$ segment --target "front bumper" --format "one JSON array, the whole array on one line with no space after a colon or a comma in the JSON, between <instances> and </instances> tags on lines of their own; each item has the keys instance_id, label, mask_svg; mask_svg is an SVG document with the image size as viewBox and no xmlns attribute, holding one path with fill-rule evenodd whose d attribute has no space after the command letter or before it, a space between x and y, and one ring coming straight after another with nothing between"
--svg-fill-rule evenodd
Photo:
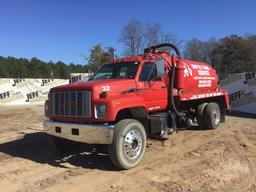
<instances>
[{"instance_id":1,"label":"front bumper","mask_svg":"<svg viewBox=\"0 0 256 192\"><path fill-rule=\"evenodd\" d=\"M69 123L52 121L48 119L44 119L44 130L47 134L62 138L69 139L69 140L81 142L91 144L111 144L113 139L114 125L96 124L83 124Z\"/></svg>"}]
</instances>

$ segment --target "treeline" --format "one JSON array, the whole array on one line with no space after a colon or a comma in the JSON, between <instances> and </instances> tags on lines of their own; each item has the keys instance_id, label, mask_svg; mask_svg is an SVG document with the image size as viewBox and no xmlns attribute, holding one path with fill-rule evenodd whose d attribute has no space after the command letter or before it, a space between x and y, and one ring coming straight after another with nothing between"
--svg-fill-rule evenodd
<instances>
[{"instance_id":1,"label":"treeline","mask_svg":"<svg viewBox=\"0 0 256 192\"><path fill-rule=\"evenodd\" d=\"M115 53L115 49L111 47L103 48L101 44L96 44L90 51L90 55L85 59L86 65L76 64L70 63L72 64L66 64L60 61L56 62L46 62L34 57L34 58L30 59L9 57L0 57L0 78L55 78L66 79L70 78L70 73L90 73L95 71L101 64L106 63L113 59Z\"/></svg>"},{"instance_id":2,"label":"treeline","mask_svg":"<svg viewBox=\"0 0 256 192\"><path fill-rule=\"evenodd\" d=\"M217 70L218 74L226 74L246 72L256 72L256 35L250 35L242 37L235 35L231 35L223 38L219 40L212 38L207 41L202 41L197 39L193 39L186 43L184 51L184 57L194 60L206 62L210 64Z\"/></svg>"},{"instance_id":3,"label":"treeline","mask_svg":"<svg viewBox=\"0 0 256 192\"><path fill-rule=\"evenodd\" d=\"M24 58L4 57L0 57L0 78L58 78L65 79L69 78L71 72L72 73L76 73L87 72L87 70L86 66L80 65L70 64L68 65L60 61L56 62L55 63L51 61L49 62L45 62L36 58L33 58L30 60Z\"/></svg>"},{"instance_id":4,"label":"treeline","mask_svg":"<svg viewBox=\"0 0 256 192\"><path fill-rule=\"evenodd\" d=\"M126 56L139 54L143 53L144 48L161 43L174 43L183 53L183 57L190 59L209 63L216 69L219 74L225 74L256 71L256 35L248 35L243 37L235 35L231 35L220 39L212 38L206 41L195 39L188 41L181 40L171 33L162 31L161 24L149 22L145 24L137 20L132 20L122 28L119 40L122 44L124 49L122 55ZM4 57L0 57L0 78L61 78L65 79L70 77L70 73L86 73L94 72L99 66L112 60L116 55L116 50L112 47L104 47L100 44L97 44L89 50L89 56L85 58L85 65L73 64L66 64L60 61L56 62L46 62L36 58L35 57L29 60L24 58Z\"/></svg>"}]
</instances>

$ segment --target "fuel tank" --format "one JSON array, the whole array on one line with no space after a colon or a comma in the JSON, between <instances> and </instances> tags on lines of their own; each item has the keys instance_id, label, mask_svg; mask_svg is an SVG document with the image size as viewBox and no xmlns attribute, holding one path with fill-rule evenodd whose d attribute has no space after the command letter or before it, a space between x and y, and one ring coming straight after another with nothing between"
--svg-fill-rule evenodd
<instances>
[{"instance_id":1,"label":"fuel tank","mask_svg":"<svg viewBox=\"0 0 256 192\"><path fill-rule=\"evenodd\" d=\"M194 90L198 91L203 90L201 91L212 90L216 90L218 85L218 77L215 70L208 64L191 60L181 59L179 63L176 68L175 75L175 77L174 88L179 89Z\"/></svg>"}]
</instances>

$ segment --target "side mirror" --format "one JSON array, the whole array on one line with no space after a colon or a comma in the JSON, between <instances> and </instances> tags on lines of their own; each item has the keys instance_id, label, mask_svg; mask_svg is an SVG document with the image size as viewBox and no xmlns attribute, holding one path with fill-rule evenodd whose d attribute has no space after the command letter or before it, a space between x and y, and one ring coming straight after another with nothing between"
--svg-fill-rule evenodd
<instances>
[{"instance_id":1,"label":"side mirror","mask_svg":"<svg viewBox=\"0 0 256 192\"><path fill-rule=\"evenodd\" d=\"M157 69L157 74L158 78L162 78L165 72L164 68L165 70L164 65L164 60L162 59L157 59L156 65Z\"/></svg>"}]
</instances>

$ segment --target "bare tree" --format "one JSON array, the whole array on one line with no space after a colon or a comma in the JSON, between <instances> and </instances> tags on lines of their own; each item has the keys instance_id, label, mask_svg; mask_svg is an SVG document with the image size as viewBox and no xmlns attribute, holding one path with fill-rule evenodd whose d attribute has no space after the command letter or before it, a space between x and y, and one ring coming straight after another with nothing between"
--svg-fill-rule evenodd
<instances>
[{"instance_id":1,"label":"bare tree","mask_svg":"<svg viewBox=\"0 0 256 192\"><path fill-rule=\"evenodd\" d=\"M214 67L216 67L217 57L216 49L217 49L219 43L217 39L213 37L212 37L206 42L205 49L205 53L206 57L205 62L209 63L210 64Z\"/></svg>"},{"instance_id":2,"label":"bare tree","mask_svg":"<svg viewBox=\"0 0 256 192\"><path fill-rule=\"evenodd\" d=\"M150 47L159 43L160 31L161 27L160 24L156 23L153 23L149 22L145 27L145 31L143 36L144 38L144 42L146 47Z\"/></svg>"},{"instance_id":3,"label":"bare tree","mask_svg":"<svg viewBox=\"0 0 256 192\"><path fill-rule=\"evenodd\" d=\"M185 47L184 54L185 57L194 60L196 60L213 64L214 60L215 49L216 49L218 43L216 39L212 38L210 40L206 41L202 41L194 38L190 41L187 42Z\"/></svg>"},{"instance_id":4,"label":"bare tree","mask_svg":"<svg viewBox=\"0 0 256 192\"><path fill-rule=\"evenodd\" d=\"M157 23L148 22L145 26L140 21L134 20L133 20L123 27L121 35L120 42L124 44L125 50L125 55L133 55L140 54L143 52L143 48L149 47L155 45L162 43L171 43L175 44L180 49L183 42L183 41L178 40L173 34L169 33L165 33L161 31L161 25Z\"/></svg>"},{"instance_id":5,"label":"bare tree","mask_svg":"<svg viewBox=\"0 0 256 192\"><path fill-rule=\"evenodd\" d=\"M166 32L162 32L159 38L159 43L171 43L178 47L180 49L182 48L183 40L179 40L176 36L169 32L165 33Z\"/></svg>"},{"instance_id":6,"label":"bare tree","mask_svg":"<svg viewBox=\"0 0 256 192\"><path fill-rule=\"evenodd\" d=\"M141 53L143 49L143 26L141 22L137 20L131 20L128 24L123 27L121 34L120 42L121 42L124 44L125 48L125 55L135 55Z\"/></svg>"},{"instance_id":7,"label":"bare tree","mask_svg":"<svg viewBox=\"0 0 256 192\"><path fill-rule=\"evenodd\" d=\"M204 60L201 58L203 57L201 53L203 48L203 44L202 41L199 40L195 38L187 42L185 47L184 54L185 57L193 60L202 60L200 61Z\"/></svg>"},{"instance_id":8,"label":"bare tree","mask_svg":"<svg viewBox=\"0 0 256 192\"><path fill-rule=\"evenodd\" d=\"M256 35L248 35L246 38L248 43L247 44L247 45L249 49L250 65L251 71L254 71L255 73L256 69Z\"/></svg>"}]
</instances>

